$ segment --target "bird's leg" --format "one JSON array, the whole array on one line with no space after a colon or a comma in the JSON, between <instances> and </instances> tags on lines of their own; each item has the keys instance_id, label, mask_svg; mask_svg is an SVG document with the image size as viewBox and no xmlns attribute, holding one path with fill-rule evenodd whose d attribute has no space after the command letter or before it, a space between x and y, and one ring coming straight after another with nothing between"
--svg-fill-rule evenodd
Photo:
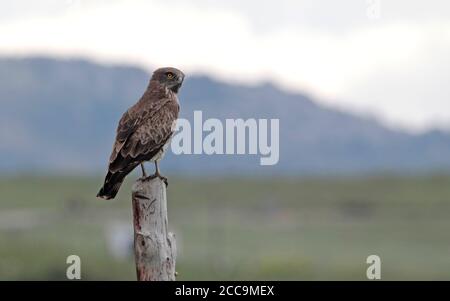
<instances>
[{"instance_id":1,"label":"bird's leg","mask_svg":"<svg viewBox=\"0 0 450 301\"><path fill-rule=\"evenodd\" d=\"M144 164L142 163L139 165L141 166L142 174L142 178L145 178L143 179L147 178L147 176L144 166Z\"/></svg>"},{"instance_id":2,"label":"bird's leg","mask_svg":"<svg viewBox=\"0 0 450 301\"><path fill-rule=\"evenodd\" d=\"M159 178L160 174L159 171L158 162L155 160L154 164L155 162L155 176L156 174Z\"/></svg>"},{"instance_id":3,"label":"bird's leg","mask_svg":"<svg viewBox=\"0 0 450 301\"><path fill-rule=\"evenodd\" d=\"M167 186L168 186L168 182L167 178L161 175L159 171L158 165L158 161L156 159L155 162L155 176L156 176L161 179L163 180L166 185Z\"/></svg>"},{"instance_id":4,"label":"bird's leg","mask_svg":"<svg viewBox=\"0 0 450 301\"><path fill-rule=\"evenodd\" d=\"M154 174L149 176L144 179L149 180L156 178L160 178L166 184L166 188L168 186L168 182L167 178L163 176L160 174L157 161L155 161L155 172Z\"/></svg>"}]
</instances>

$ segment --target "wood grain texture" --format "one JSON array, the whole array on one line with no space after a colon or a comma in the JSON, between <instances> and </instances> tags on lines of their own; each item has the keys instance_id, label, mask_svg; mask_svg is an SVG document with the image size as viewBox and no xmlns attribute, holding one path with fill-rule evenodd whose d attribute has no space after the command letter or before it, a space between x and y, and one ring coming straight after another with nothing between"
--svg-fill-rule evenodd
<instances>
[{"instance_id":1,"label":"wood grain texture","mask_svg":"<svg viewBox=\"0 0 450 301\"><path fill-rule=\"evenodd\" d=\"M168 231L167 203L166 194L166 186L161 179L155 178L150 180L146 180L140 179L133 184L132 191L133 214L134 224L134 244L137 278L139 281L168 281L175 280L176 246L175 236Z\"/></svg>"}]
</instances>

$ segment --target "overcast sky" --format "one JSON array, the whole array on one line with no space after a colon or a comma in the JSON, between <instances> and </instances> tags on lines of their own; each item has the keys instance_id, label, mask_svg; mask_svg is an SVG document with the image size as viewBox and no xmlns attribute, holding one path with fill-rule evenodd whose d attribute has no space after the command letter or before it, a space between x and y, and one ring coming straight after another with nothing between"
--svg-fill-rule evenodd
<instances>
[{"instance_id":1,"label":"overcast sky","mask_svg":"<svg viewBox=\"0 0 450 301\"><path fill-rule=\"evenodd\" d=\"M67 57L80 56L108 63L134 63L150 69L155 66L172 65L189 72L204 72L226 81L242 81L250 83L271 80L286 89L304 91L317 97L326 104L377 116L387 124L406 128L415 131L437 126L450 129L450 1L362 0L283 0L279 1L243 0L212 1L204 0L183 1L143 0L43 0L39 1L11 0L0 0L0 54L17 55L47 54Z\"/></svg>"}]
</instances>

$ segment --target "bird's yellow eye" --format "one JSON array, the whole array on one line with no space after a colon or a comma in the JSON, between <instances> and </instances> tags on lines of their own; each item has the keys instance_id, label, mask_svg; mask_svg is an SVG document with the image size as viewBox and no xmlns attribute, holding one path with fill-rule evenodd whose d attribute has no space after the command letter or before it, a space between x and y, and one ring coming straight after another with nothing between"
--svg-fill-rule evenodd
<instances>
[{"instance_id":1,"label":"bird's yellow eye","mask_svg":"<svg viewBox=\"0 0 450 301\"><path fill-rule=\"evenodd\" d=\"M173 79L174 78L174 74L172 73L167 73L167 78L169 79Z\"/></svg>"}]
</instances>

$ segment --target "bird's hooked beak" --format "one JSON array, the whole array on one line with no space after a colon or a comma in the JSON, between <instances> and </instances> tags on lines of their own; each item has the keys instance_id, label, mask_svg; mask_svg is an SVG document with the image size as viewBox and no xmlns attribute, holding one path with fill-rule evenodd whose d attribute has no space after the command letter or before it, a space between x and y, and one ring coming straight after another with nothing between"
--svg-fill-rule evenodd
<instances>
[{"instance_id":1,"label":"bird's hooked beak","mask_svg":"<svg viewBox=\"0 0 450 301\"><path fill-rule=\"evenodd\" d=\"M178 93L178 92L181 87L184 80L185 75L183 74L182 76L178 78L177 83L175 84L171 90L176 93Z\"/></svg>"},{"instance_id":2,"label":"bird's hooked beak","mask_svg":"<svg viewBox=\"0 0 450 301\"><path fill-rule=\"evenodd\" d=\"M183 73L182 75L178 80L180 85L183 83L185 76Z\"/></svg>"}]
</instances>

